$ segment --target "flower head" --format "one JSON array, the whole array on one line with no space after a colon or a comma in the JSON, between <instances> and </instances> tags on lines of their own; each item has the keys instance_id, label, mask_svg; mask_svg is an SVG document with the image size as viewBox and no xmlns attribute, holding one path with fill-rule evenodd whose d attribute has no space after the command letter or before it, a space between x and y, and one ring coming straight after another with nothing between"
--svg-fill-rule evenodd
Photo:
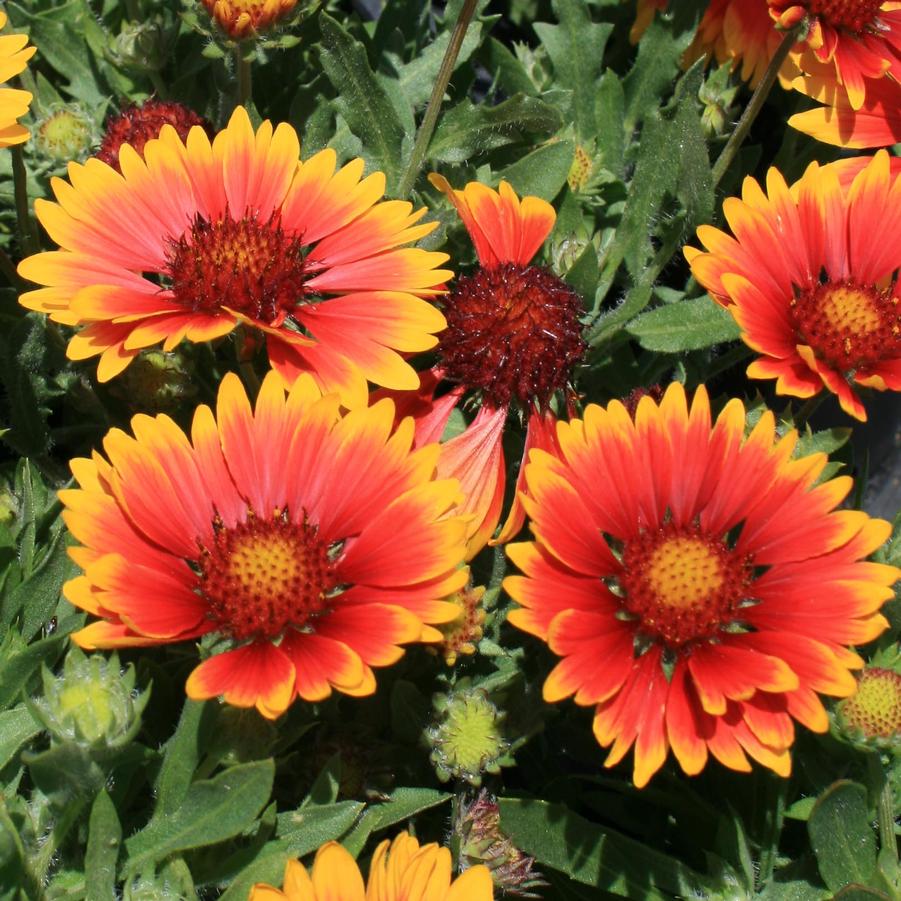
<instances>
[{"instance_id":1,"label":"flower head","mask_svg":"<svg viewBox=\"0 0 901 901\"><path fill-rule=\"evenodd\" d=\"M841 702L838 707L838 718L844 729L853 736L868 742L892 744L896 746L901 742L901 674L891 669L869 665L860 673L855 694Z\"/></svg>"},{"instance_id":2,"label":"flower head","mask_svg":"<svg viewBox=\"0 0 901 901\"><path fill-rule=\"evenodd\" d=\"M499 520L504 495L505 465L501 441L509 408L516 405L528 421L526 449L543 445L554 417L549 406L552 395L568 386L574 368L586 350L579 319L584 307L578 293L549 271L531 262L553 227L556 214L550 205L534 195L521 198L502 180L498 192L474 181L461 190L454 190L443 177L433 174L429 180L450 198L473 241L480 265L475 272L461 278L443 304L447 324L438 348L440 363L433 374L433 386L446 379L457 386L437 404L427 404L420 421L427 432L441 431L457 400L467 391L477 392L483 405L467 430L444 444L438 468L442 474L459 478L466 501L465 510L472 515L469 557L474 556L491 536ZM516 501L497 540L506 541L522 527L523 515Z\"/></svg>"},{"instance_id":3,"label":"flower head","mask_svg":"<svg viewBox=\"0 0 901 901\"><path fill-rule=\"evenodd\" d=\"M695 278L737 319L744 341L762 356L747 368L751 378L776 379L776 393L807 398L825 387L836 394L845 412L861 420L867 415L853 385L901 390L901 311L895 274L901 264L901 179L892 176L887 153L881 151L858 173L848 189L842 186L838 169L813 163L790 190L777 169L768 171L766 195L754 179L746 178L742 197L724 201L724 214L735 237L707 225L698 229L698 237L708 252L685 248ZM880 238L874 241L872 223L880 222Z\"/></svg>"},{"instance_id":4,"label":"flower head","mask_svg":"<svg viewBox=\"0 0 901 901\"><path fill-rule=\"evenodd\" d=\"M268 30L280 19L292 11L298 0L201 0L210 15L231 40L242 40Z\"/></svg>"},{"instance_id":5,"label":"flower head","mask_svg":"<svg viewBox=\"0 0 901 901\"><path fill-rule=\"evenodd\" d=\"M161 343L168 352L184 339L198 343L220 337L244 323L267 335L270 360L289 383L308 370L326 392L338 391L347 406L363 406L367 397L367 379L398 390L416 389L420 377L400 354L430 349L445 322L441 313L421 297L436 294L452 273L437 268L448 256L400 246L431 232L433 225L416 225L423 212L402 201L380 202L385 176L378 172L361 179L364 163L356 159L336 171L336 154L329 148L300 163L297 133L289 125L264 122L255 133L245 110L238 106L227 127L211 142L202 128L192 127L185 142L169 123L139 153L126 143L119 148L120 174L98 159L68 166L70 181L53 180L58 202L37 201L36 213L61 250L35 255L21 262L20 274L45 287L22 295L20 302L60 322L83 328L71 339L67 353L74 360L100 355L98 378L104 382L124 370L141 349Z\"/></svg>"},{"instance_id":6,"label":"flower head","mask_svg":"<svg viewBox=\"0 0 901 901\"><path fill-rule=\"evenodd\" d=\"M15 121L27 113L33 95L27 91L2 87L0 91L0 148L7 147L25 142L29 136L29 130ZM28 61L36 51L35 47L28 47L28 36L20 34L0 34L0 85L4 84L24 70ZM0 30L6 26L8 19L7 14L0 9Z\"/></svg>"},{"instance_id":7,"label":"flower head","mask_svg":"<svg viewBox=\"0 0 901 901\"><path fill-rule=\"evenodd\" d=\"M35 126L35 147L42 156L55 163L67 162L73 159L80 159L87 155L94 141L95 126L92 120L78 104L56 107Z\"/></svg>"},{"instance_id":8,"label":"flower head","mask_svg":"<svg viewBox=\"0 0 901 901\"><path fill-rule=\"evenodd\" d=\"M544 698L552 703L574 694L577 704L595 706L594 733L601 747L612 746L606 765L618 763L634 745L634 784L644 786L672 752L686 774L700 773L711 755L732 770L749 770L748 756L783 775L789 772L795 720L817 732L828 729L828 717L818 695L849 696L857 685L849 669L862 667L862 660L846 646L874 640L888 625L880 610L900 572L894 567L864 561L890 534L890 524L857 511L836 509L852 487L847 476L817 483L828 461L825 453L793 458L799 435L793 431L777 440L774 415L767 411L745 438L745 410L739 400L730 401L712 425L706 390L699 388L689 409L682 385L672 384L658 405L649 395L640 399L633 419L619 401L586 407L584 419L558 424L559 454L534 452L526 469L526 507L536 541L508 546L508 555L524 574L508 577L503 586L522 607L509 614L510 623L544 640L561 659L545 681Z\"/></svg>"},{"instance_id":9,"label":"flower head","mask_svg":"<svg viewBox=\"0 0 901 901\"><path fill-rule=\"evenodd\" d=\"M895 0L767 0L773 20L782 28L791 28L803 21L805 25L803 41L798 44L792 54L791 62L806 75L831 81L842 87L852 109L858 110L863 104L866 94L867 79L882 79L886 74L897 80L901 73L901 9Z\"/></svg>"},{"instance_id":10,"label":"flower head","mask_svg":"<svg viewBox=\"0 0 901 901\"><path fill-rule=\"evenodd\" d=\"M452 620L457 608L439 600L462 587L469 573L459 566L464 554L465 521L449 514L458 499L456 482L433 480L437 446L410 452L414 428L409 420L393 431L394 409L389 400L341 416L337 395L323 396L309 377L300 378L286 397L274 372L265 379L253 413L238 377L228 374L220 387L216 416L204 405L194 415L190 441L168 416L136 416L132 421L134 437L114 428L104 439L105 455L71 461L80 489L61 491L65 522L81 546L70 553L85 573L65 584L66 597L99 619L72 636L85 649L165 644L208 635L219 637L228 649L205 660L189 675L187 696L199 700L220 695L238 707L254 707L274 719L296 698L321 701L335 688L350 695L369 695L376 689L371 666L389 666L401 657L401 644L443 637L431 624Z\"/></svg>"},{"instance_id":11,"label":"flower head","mask_svg":"<svg viewBox=\"0 0 901 901\"><path fill-rule=\"evenodd\" d=\"M105 132L95 157L120 172L119 151L123 144L129 144L138 154L143 156L144 147L148 140L158 138L164 125L172 125L182 142L187 138L191 128L199 126L209 133L210 127L204 118L185 106L176 102L149 99L140 104L131 104L123 108L120 113L109 118L106 123Z\"/></svg>"},{"instance_id":12,"label":"flower head","mask_svg":"<svg viewBox=\"0 0 901 901\"><path fill-rule=\"evenodd\" d=\"M413 836L402 832L391 841L386 840L379 844L373 855L368 882L365 887L358 865L351 855L337 842L330 842L319 848L310 874L298 861L289 861L286 867L282 889L258 883L251 890L249 901L364 901L488 901L494 897L491 874L485 866L474 866L456 879L452 878L451 852L433 843L421 846Z\"/></svg>"}]
</instances>

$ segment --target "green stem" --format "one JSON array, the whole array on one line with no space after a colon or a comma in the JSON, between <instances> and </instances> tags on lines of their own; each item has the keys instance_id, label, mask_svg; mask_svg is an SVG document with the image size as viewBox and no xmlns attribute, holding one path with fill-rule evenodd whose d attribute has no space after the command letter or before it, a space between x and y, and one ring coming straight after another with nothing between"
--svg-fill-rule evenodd
<instances>
[{"instance_id":1,"label":"green stem","mask_svg":"<svg viewBox=\"0 0 901 901\"><path fill-rule=\"evenodd\" d=\"M65 808L55 822L49 836L42 844L38 853L33 860L33 871L43 883L45 877L56 854L72 827L81 815L86 802L82 800L73 800Z\"/></svg>"},{"instance_id":2,"label":"green stem","mask_svg":"<svg viewBox=\"0 0 901 901\"><path fill-rule=\"evenodd\" d=\"M11 286L16 287L21 283L17 273L14 265L11 259L1 247L0 250L0 270L8 280Z\"/></svg>"},{"instance_id":3,"label":"green stem","mask_svg":"<svg viewBox=\"0 0 901 901\"><path fill-rule=\"evenodd\" d=\"M804 403L793 418L793 424L795 429L801 429L808 421L823 402L826 396L826 391L820 391L819 393L808 399Z\"/></svg>"},{"instance_id":4,"label":"green stem","mask_svg":"<svg viewBox=\"0 0 901 901\"><path fill-rule=\"evenodd\" d=\"M761 849L757 877L757 888L762 891L772 879L778 854L778 850L784 817L788 780L780 777L768 775L769 786L766 792L767 810L766 833L765 840Z\"/></svg>"},{"instance_id":5,"label":"green stem","mask_svg":"<svg viewBox=\"0 0 901 901\"><path fill-rule=\"evenodd\" d=\"M252 100L252 64L250 58L245 58L243 45L239 44L235 47L235 64L237 84L237 105L246 107Z\"/></svg>"},{"instance_id":6,"label":"green stem","mask_svg":"<svg viewBox=\"0 0 901 901\"><path fill-rule=\"evenodd\" d=\"M714 187L719 184L741 146L768 96L770 91L787 56L797 37L797 28L787 32L769 63L764 75L753 94L733 132L712 169L712 181Z\"/></svg>"},{"instance_id":7,"label":"green stem","mask_svg":"<svg viewBox=\"0 0 901 901\"><path fill-rule=\"evenodd\" d=\"M874 752L868 755L867 764L870 776L870 783L874 791L878 792L877 803L877 820L880 839L880 850L879 854L881 866L894 880L897 876L898 866L897 842L895 831L894 799L891 781L888 779L879 754Z\"/></svg>"},{"instance_id":8,"label":"green stem","mask_svg":"<svg viewBox=\"0 0 901 901\"><path fill-rule=\"evenodd\" d=\"M428 147L437 122L446 89L455 66L467 30L476 7L476 0L465 0L456 23L447 48L422 121L416 136L409 163L398 188L398 196L402 198L408 196L423 164Z\"/></svg>"},{"instance_id":9,"label":"green stem","mask_svg":"<svg viewBox=\"0 0 901 901\"><path fill-rule=\"evenodd\" d=\"M14 182L14 192L20 245L23 256L29 256L37 252L39 248L39 241L37 231L30 214L27 186L27 174L21 144L11 147Z\"/></svg>"},{"instance_id":10,"label":"green stem","mask_svg":"<svg viewBox=\"0 0 901 901\"><path fill-rule=\"evenodd\" d=\"M149 70L148 76L154 88L156 96L161 100L167 99L167 88L159 72L155 70Z\"/></svg>"}]
</instances>

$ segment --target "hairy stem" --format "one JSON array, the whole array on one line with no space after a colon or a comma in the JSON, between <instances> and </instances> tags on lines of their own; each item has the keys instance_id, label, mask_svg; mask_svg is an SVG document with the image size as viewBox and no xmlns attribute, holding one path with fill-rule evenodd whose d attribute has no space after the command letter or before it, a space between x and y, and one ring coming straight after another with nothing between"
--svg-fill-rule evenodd
<instances>
[{"instance_id":1,"label":"hairy stem","mask_svg":"<svg viewBox=\"0 0 901 901\"><path fill-rule=\"evenodd\" d=\"M246 107L252 100L252 65L250 59L245 58L243 46L239 43L235 49L235 67L237 83L237 105Z\"/></svg>"},{"instance_id":2,"label":"hairy stem","mask_svg":"<svg viewBox=\"0 0 901 901\"><path fill-rule=\"evenodd\" d=\"M749 131L767 98L778 76L779 71L797 37L797 28L786 33L769 64L762 79L755 90L726 145L721 152L712 169L712 180L714 187L721 181L747 136Z\"/></svg>"},{"instance_id":3,"label":"hairy stem","mask_svg":"<svg viewBox=\"0 0 901 901\"><path fill-rule=\"evenodd\" d=\"M15 202L20 246L23 256L29 256L39 250L39 244L37 230L30 213L27 186L27 176L21 144L11 147L13 169Z\"/></svg>"},{"instance_id":4,"label":"hairy stem","mask_svg":"<svg viewBox=\"0 0 901 901\"><path fill-rule=\"evenodd\" d=\"M465 35L476 7L476 0L465 0L456 23L447 48L422 121L416 136L409 163L405 171L398 190L398 196L402 198L408 196L423 164L428 147L438 119L445 92L456 63Z\"/></svg>"}]
</instances>

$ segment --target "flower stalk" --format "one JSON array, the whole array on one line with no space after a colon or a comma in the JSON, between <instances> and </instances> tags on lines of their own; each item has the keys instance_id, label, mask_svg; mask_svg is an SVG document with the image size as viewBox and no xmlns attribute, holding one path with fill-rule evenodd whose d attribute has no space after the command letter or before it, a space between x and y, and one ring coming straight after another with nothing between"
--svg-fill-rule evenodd
<instances>
[{"instance_id":1,"label":"flower stalk","mask_svg":"<svg viewBox=\"0 0 901 901\"><path fill-rule=\"evenodd\" d=\"M398 196L403 198L408 196L419 173L425 158L426 152L437 122L445 92L456 64L461 47L476 7L476 0L465 0L448 45L423 118L416 136L409 163L398 188Z\"/></svg>"}]
</instances>

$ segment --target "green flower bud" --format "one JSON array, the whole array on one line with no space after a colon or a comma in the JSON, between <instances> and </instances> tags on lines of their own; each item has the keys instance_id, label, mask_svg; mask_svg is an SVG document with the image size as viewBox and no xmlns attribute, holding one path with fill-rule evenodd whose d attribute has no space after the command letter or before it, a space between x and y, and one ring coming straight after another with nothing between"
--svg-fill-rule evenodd
<instances>
[{"instance_id":1,"label":"green flower bud","mask_svg":"<svg viewBox=\"0 0 901 901\"><path fill-rule=\"evenodd\" d=\"M111 391L135 409L152 414L172 412L194 396L197 390L187 369L182 354L178 351L167 353L152 349L139 355L112 387Z\"/></svg>"},{"instance_id":2,"label":"green flower bud","mask_svg":"<svg viewBox=\"0 0 901 901\"><path fill-rule=\"evenodd\" d=\"M89 153L95 141L95 124L88 114L77 104L56 108L39 121L34 131L34 147L38 154L53 163L61 163L85 158Z\"/></svg>"},{"instance_id":3,"label":"green flower bud","mask_svg":"<svg viewBox=\"0 0 901 901\"><path fill-rule=\"evenodd\" d=\"M118 750L130 742L140 728L142 712L149 698L149 690L139 694L134 690L135 676L134 668L130 664L123 672L116 653L105 659L101 654L86 655L74 646L66 656L61 674L56 677L45 667L42 673L44 693L30 703L33 712L51 734L53 742L74 744L92 753Z\"/></svg>"},{"instance_id":4,"label":"green flower bud","mask_svg":"<svg viewBox=\"0 0 901 901\"><path fill-rule=\"evenodd\" d=\"M701 117L702 127L707 137L722 136L735 117L732 106L738 90L738 85L733 84L731 78L732 66L730 62L712 71L698 91L698 97L704 108Z\"/></svg>"},{"instance_id":5,"label":"green flower bud","mask_svg":"<svg viewBox=\"0 0 901 901\"><path fill-rule=\"evenodd\" d=\"M436 695L432 700L438 718L426 731L425 736L432 749L430 758L441 781L457 778L478 786L484 773L498 774L502 766L514 764L508 753L510 745L502 733L502 723L506 715L495 706L482 689L459 689L448 695Z\"/></svg>"},{"instance_id":6,"label":"green flower bud","mask_svg":"<svg viewBox=\"0 0 901 901\"><path fill-rule=\"evenodd\" d=\"M112 38L107 49L107 56L116 66L143 72L158 72L165 65L177 28L167 28L160 19L146 21L124 22L120 33Z\"/></svg>"}]
</instances>

